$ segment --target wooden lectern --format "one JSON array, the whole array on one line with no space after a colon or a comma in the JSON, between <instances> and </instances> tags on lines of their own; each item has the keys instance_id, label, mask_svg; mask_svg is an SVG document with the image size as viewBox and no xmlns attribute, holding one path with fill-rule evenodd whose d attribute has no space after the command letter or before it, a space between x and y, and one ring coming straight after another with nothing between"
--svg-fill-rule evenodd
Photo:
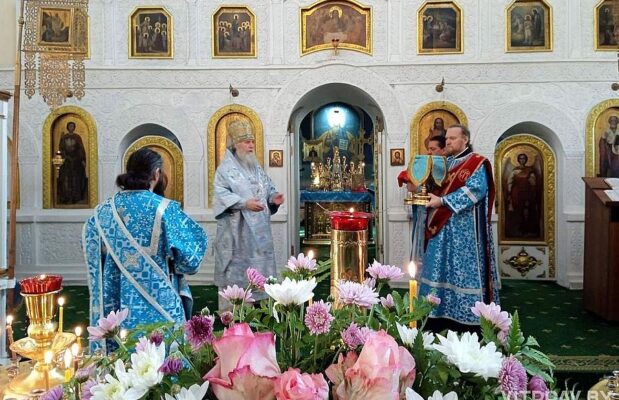
<instances>
[{"instance_id":1,"label":"wooden lectern","mask_svg":"<svg viewBox=\"0 0 619 400\"><path fill-rule=\"evenodd\" d=\"M619 201L612 201L603 191L610 189L603 178L583 177L586 186L585 199L585 240L584 263L584 305L585 309L600 316L609 321L619 321Z\"/></svg>"}]
</instances>

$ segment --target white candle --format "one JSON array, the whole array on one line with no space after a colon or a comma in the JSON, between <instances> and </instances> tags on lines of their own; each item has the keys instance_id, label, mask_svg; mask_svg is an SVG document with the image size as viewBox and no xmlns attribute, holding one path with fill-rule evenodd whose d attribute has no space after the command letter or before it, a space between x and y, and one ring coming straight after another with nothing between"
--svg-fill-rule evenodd
<instances>
[{"instance_id":1,"label":"white candle","mask_svg":"<svg viewBox=\"0 0 619 400\"><path fill-rule=\"evenodd\" d=\"M12 327L13 317L12 315L8 315L6 318L6 324L7 322L6 330L6 334L8 338L9 348L13 344L14 340L14 336ZM17 359L17 355L15 351L11 349L11 358L14 363Z\"/></svg>"},{"instance_id":2,"label":"white candle","mask_svg":"<svg viewBox=\"0 0 619 400\"><path fill-rule=\"evenodd\" d=\"M49 372L52 367L52 362L54 354L51 350L47 350L44 352L45 374L45 387L48 392L50 388L49 376Z\"/></svg>"}]
</instances>

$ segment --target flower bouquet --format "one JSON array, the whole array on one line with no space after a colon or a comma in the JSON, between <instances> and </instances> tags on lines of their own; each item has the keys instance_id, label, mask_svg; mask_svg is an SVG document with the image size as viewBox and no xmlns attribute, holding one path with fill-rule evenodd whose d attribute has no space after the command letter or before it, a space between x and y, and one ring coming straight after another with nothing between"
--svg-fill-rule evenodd
<instances>
[{"instance_id":1,"label":"flower bouquet","mask_svg":"<svg viewBox=\"0 0 619 400\"><path fill-rule=\"evenodd\" d=\"M205 309L181 326L162 323L136 329L124 339L118 335L128 310L113 313L99 321L98 326L88 328L91 340L107 339L117 343L118 349L104 357L90 356L65 386L52 389L45 395L47 400L57 400L62 396L87 400L113 399L134 400L140 399L197 400L205 398L223 400L266 400L270 399L301 400L338 399L342 400L497 399L547 399L554 385L552 365L532 337L524 339L517 314L510 316L497 305L477 303L471 311L480 317L482 335L449 331L439 334L423 331L425 321L440 300L433 295L415 299L411 308L407 297L389 288L389 282L404 276L400 268L375 262L367 268L368 278L363 282L338 281L336 298L314 300L314 291L318 283L329 276L330 262L320 263L301 254L290 258L282 281L262 276L253 268L247 269L248 287L229 286L218 293L232 303L232 310L212 313ZM253 301L257 291L268 296L264 301ZM408 327L415 320L421 329Z\"/></svg>"}]
</instances>

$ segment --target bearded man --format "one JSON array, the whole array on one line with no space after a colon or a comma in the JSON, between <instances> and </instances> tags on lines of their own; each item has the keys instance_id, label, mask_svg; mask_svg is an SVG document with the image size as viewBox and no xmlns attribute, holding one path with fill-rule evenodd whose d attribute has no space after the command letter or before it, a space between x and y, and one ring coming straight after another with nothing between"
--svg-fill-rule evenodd
<instances>
[{"instance_id":1,"label":"bearded man","mask_svg":"<svg viewBox=\"0 0 619 400\"><path fill-rule=\"evenodd\" d=\"M440 196L430 192L430 200L428 204L428 218L425 238L427 242L421 274L419 296L425 296L432 293L441 298L441 304L431 312L431 320L439 331L446 327L453 330L470 330L481 323L479 318L470 311L477 301L488 304L492 302L499 303L499 279L497 271L492 237L491 218L495 192L493 177L489 160L472 151L469 129L462 125L452 125L446 132L446 146L448 175L439 192ZM448 320L435 321L439 318Z\"/></svg>"},{"instance_id":2,"label":"bearded man","mask_svg":"<svg viewBox=\"0 0 619 400\"><path fill-rule=\"evenodd\" d=\"M229 285L247 286L246 269L252 266L265 276L276 276L276 268L270 220L270 216L277 212L285 197L277 191L272 182L258 162L255 153L255 141L251 126L248 121L233 121L228 125L227 136L227 149L223 160L216 170L214 185L214 214L217 221L217 229L215 243L215 283L221 290ZM220 297L220 309L229 308L228 304Z\"/></svg>"}]
</instances>

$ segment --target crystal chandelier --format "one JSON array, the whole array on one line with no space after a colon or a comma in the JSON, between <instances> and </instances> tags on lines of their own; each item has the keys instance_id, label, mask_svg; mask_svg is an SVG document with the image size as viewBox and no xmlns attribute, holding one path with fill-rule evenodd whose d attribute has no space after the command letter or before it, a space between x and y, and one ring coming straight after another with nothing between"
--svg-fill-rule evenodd
<instances>
[{"instance_id":1,"label":"crystal chandelier","mask_svg":"<svg viewBox=\"0 0 619 400\"><path fill-rule=\"evenodd\" d=\"M47 104L53 109L62 105L66 98L74 96L80 100L84 95L85 81L84 59L87 55L88 49L88 0L24 0L24 36L22 46L22 50L24 54L24 79L25 93L30 99L34 94L38 83L39 92Z\"/></svg>"}]
</instances>

